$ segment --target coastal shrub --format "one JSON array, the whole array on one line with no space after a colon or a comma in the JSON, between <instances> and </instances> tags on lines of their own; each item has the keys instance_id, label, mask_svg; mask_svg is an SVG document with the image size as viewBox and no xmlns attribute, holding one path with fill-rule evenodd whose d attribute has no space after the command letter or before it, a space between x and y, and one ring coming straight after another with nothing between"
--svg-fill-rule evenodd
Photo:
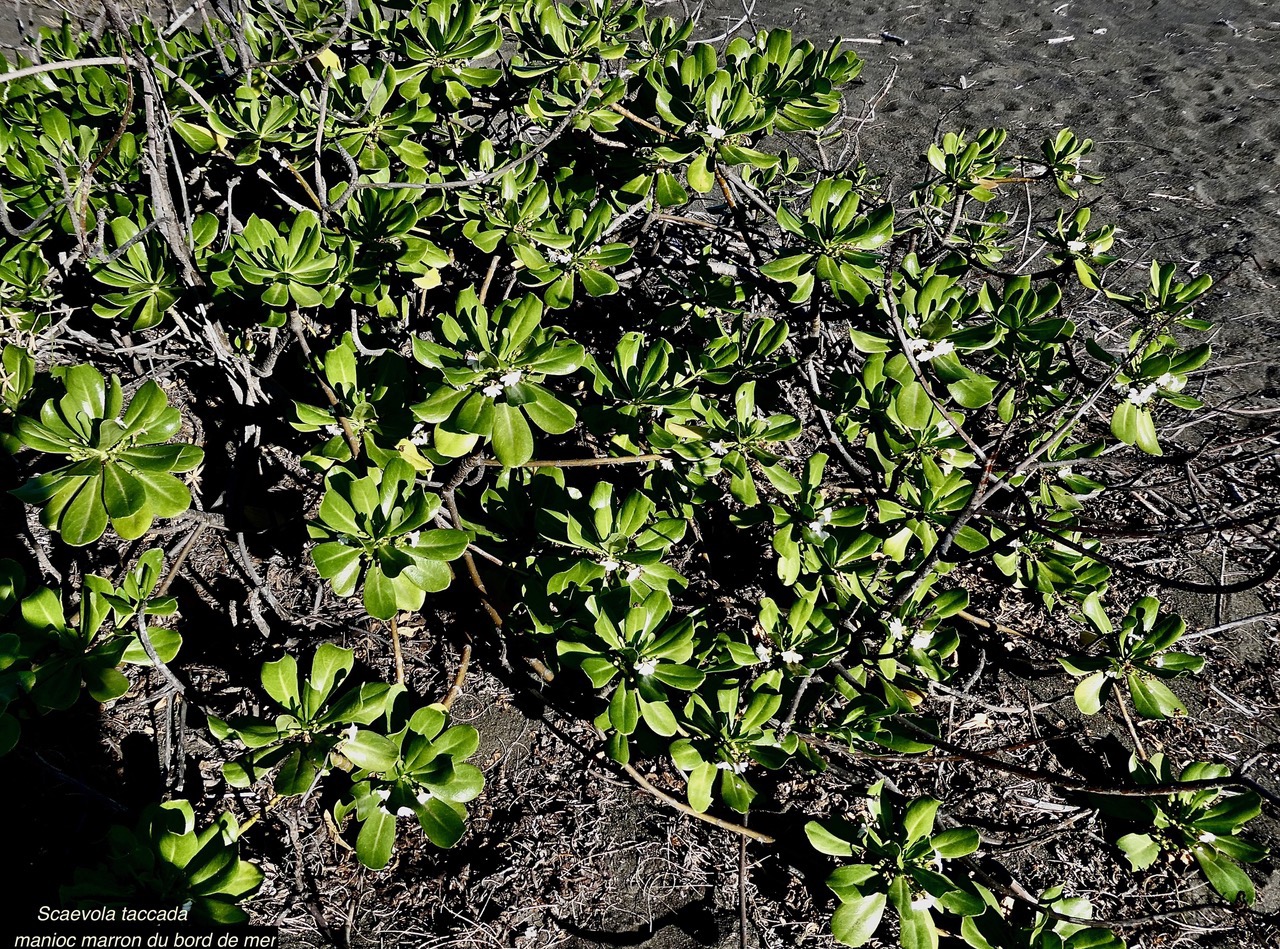
<instances>
[{"instance_id":1,"label":"coastal shrub","mask_svg":"<svg viewBox=\"0 0 1280 949\"><path fill-rule=\"evenodd\" d=\"M0 562L0 752L17 744L21 720L71 706L82 687L100 703L118 698L150 667L180 691L183 638L226 634L185 624L156 550L135 554L165 520L230 530L241 558L255 528L295 577L322 577L334 603L358 596L377 642L363 657L298 629L253 576L254 596L272 606L268 641L240 644L263 659L257 712L226 695L201 699L229 787L272 786L274 807L308 806L313 791L367 868L389 866L406 818L439 848L466 842L466 805L482 793L477 731L448 717L467 670L415 668L411 681L454 683L437 703L409 694L399 626L416 616L489 626L473 660L497 671L511 654L590 716L601 748L627 775L645 761L691 812L768 831L777 773L808 773L870 803L860 811L803 814L813 847L835 858L833 936L851 947L894 933L906 949L936 946L943 930L977 948L1123 946L1049 871L1022 904L994 892L980 830L951 822L944 797L904 795L874 771L936 750L1018 773L1020 766L945 738L937 696L1003 629L975 606L1006 594L1079 640L1060 656L1082 714L1122 713L1134 740L1134 762L1107 775L1126 798L1066 773L1041 778L1104 799L1126 833L1107 842L1140 873L1162 854L1190 855L1225 901L1255 898L1245 868L1266 851L1240 835L1262 802L1225 764L1177 766L1144 750L1127 709L1157 724L1187 714L1174 689L1205 660L1170 650L1186 626L1150 595L1131 602L1105 550L1121 465L1137 470L1173 446L1165 426L1202 407L1190 381L1211 357L1199 306L1212 282L1151 260L1140 275L1114 267L1116 227L1096 221L1081 193L1097 183L1092 142L1068 130L1024 153L999 129L948 132L890 182L860 160L848 93L863 64L839 43L823 50L780 29L700 43L692 22L655 15L636 0L432 0L419 4L287 0L239 5L234 17L127 23L113 5L100 35L68 24L42 33L39 58L6 63L0 107L0 310L5 336L0 441L51 540L95 561L116 549L127 579L83 581L80 623L68 625L58 593L36 584L38 563ZM171 800L113 837L115 890L100 872L80 874L67 897L120 899L162 874L157 892L231 921L262 879L239 855L240 824L225 814L198 834L190 805ZM257 529L227 467L225 444L241 457L288 456L306 488L305 533Z\"/></svg>"}]
</instances>

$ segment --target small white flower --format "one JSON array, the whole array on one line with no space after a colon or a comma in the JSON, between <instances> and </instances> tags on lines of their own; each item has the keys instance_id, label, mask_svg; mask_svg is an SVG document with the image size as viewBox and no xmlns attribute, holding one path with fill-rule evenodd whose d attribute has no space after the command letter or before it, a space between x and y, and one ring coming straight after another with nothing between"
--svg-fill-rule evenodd
<instances>
[{"instance_id":1,"label":"small white flower","mask_svg":"<svg viewBox=\"0 0 1280 949\"><path fill-rule=\"evenodd\" d=\"M669 471L674 470L674 462L668 458L663 458L659 460L659 465L662 470Z\"/></svg>"},{"instance_id":2,"label":"small white flower","mask_svg":"<svg viewBox=\"0 0 1280 949\"><path fill-rule=\"evenodd\" d=\"M391 790L386 788L381 788L373 790L373 795L378 798L380 802L385 803L391 795Z\"/></svg>"},{"instance_id":3,"label":"small white flower","mask_svg":"<svg viewBox=\"0 0 1280 949\"><path fill-rule=\"evenodd\" d=\"M1105 672L1105 678L1117 679L1119 676L1118 672L1114 669L1107 669Z\"/></svg>"},{"instance_id":4,"label":"small white flower","mask_svg":"<svg viewBox=\"0 0 1280 949\"><path fill-rule=\"evenodd\" d=\"M817 521L825 525L831 523L833 519L833 511L830 509L824 509L817 514Z\"/></svg>"},{"instance_id":5,"label":"small white flower","mask_svg":"<svg viewBox=\"0 0 1280 949\"><path fill-rule=\"evenodd\" d=\"M643 676L653 675L656 669L656 660L652 659L645 659L638 662L634 665L634 670L638 675Z\"/></svg>"},{"instance_id":6,"label":"small white flower","mask_svg":"<svg viewBox=\"0 0 1280 949\"><path fill-rule=\"evenodd\" d=\"M759 661L763 663L771 661L772 657L772 651L764 644L757 644L754 651Z\"/></svg>"},{"instance_id":7,"label":"small white flower","mask_svg":"<svg viewBox=\"0 0 1280 949\"><path fill-rule=\"evenodd\" d=\"M1126 397L1129 402L1135 405L1140 406L1146 404L1156 392L1157 386L1153 383L1149 383L1139 388L1130 387Z\"/></svg>"},{"instance_id":8,"label":"small white flower","mask_svg":"<svg viewBox=\"0 0 1280 949\"><path fill-rule=\"evenodd\" d=\"M428 444L431 439L431 435L429 431L424 428L414 430L409 439L412 444L417 447L422 447Z\"/></svg>"},{"instance_id":9,"label":"small white flower","mask_svg":"<svg viewBox=\"0 0 1280 949\"><path fill-rule=\"evenodd\" d=\"M912 338L907 340L908 347L917 357L930 347L930 341L926 339Z\"/></svg>"},{"instance_id":10,"label":"small white flower","mask_svg":"<svg viewBox=\"0 0 1280 949\"><path fill-rule=\"evenodd\" d=\"M1081 240L1074 240L1067 243L1068 250L1074 253L1079 253L1088 249L1088 242Z\"/></svg>"},{"instance_id":11,"label":"small white flower","mask_svg":"<svg viewBox=\"0 0 1280 949\"><path fill-rule=\"evenodd\" d=\"M726 133L723 129L712 123L707 124L706 132L707 136L713 140L719 140L724 138Z\"/></svg>"},{"instance_id":12,"label":"small white flower","mask_svg":"<svg viewBox=\"0 0 1280 949\"><path fill-rule=\"evenodd\" d=\"M1175 393L1181 391L1185 385L1185 379L1170 372L1165 372L1155 380L1155 384L1158 388Z\"/></svg>"},{"instance_id":13,"label":"small white flower","mask_svg":"<svg viewBox=\"0 0 1280 949\"><path fill-rule=\"evenodd\" d=\"M1073 475L1074 471L1072 466L1062 466L1059 470L1059 474L1064 477L1069 477Z\"/></svg>"},{"instance_id":14,"label":"small white flower","mask_svg":"<svg viewBox=\"0 0 1280 949\"><path fill-rule=\"evenodd\" d=\"M550 262L559 265L566 265L572 262L573 258L570 253L553 249L548 252L547 257Z\"/></svg>"},{"instance_id":15,"label":"small white flower","mask_svg":"<svg viewBox=\"0 0 1280 949\"><path fill-rule=\"evenodd\" d=\"M344 740L350 741L356 738L358 731L357 725L351 724L344 732Z\"/></svg>"},{"instance_id":16,"label":"small white flower","mask_svg":"<svg viewBox=\"0 0 1280 949\"><path fill-rule=\"evenodd\" d=\"M402 806L397 810L396 815L398 817L411 817L415 816L415 812L410 808L406 806Z\"/></svg>"},{"instance_id":17,"label":"small white flower","mask_svg":"<svg viewBox=\"0 0 1280 949\"><path fill-rule=\"evenodd\" d=\"M713 453L718 456L722 456L727 453L729 447L727 442L721 440L717 440L710 443L710 448Z\"/></svg>"},{"instance_id":18,"label":"small white flower","mask_svg":"<svg viewBox=\"0 0 1280 949\"><path fill-rule=\"evenodd\" d=\"M1217 838L1215 834L1209 831L1205 831L1199 835L1198 840L1203 843L1210 844L1214 843Z\"/></svg>"},{"instance_id":19,"label":"small white flower","mask_svg":"<svg viewBox=\"0 0 1280 949\"><path fill-rule=\"evenodd\" d=\"M901 619L897 617L893 617L890 621L889 626L889 634L894 639L901 639L905 634L905 625Z\"/></svg>"},{"instance_id":20,"label":"small white flower","mask_svg":"<svg viewBox=\"0 0 1280 949\"><path fill-rule=\"evenodd\" d=\"M791 649L783 652L780 657L784 663L799 663L803 661L803 654Z\"/></svg>"},{"instance_id":21,"label":"small white flower","mask_svg":"<svg viewBox=\"0 0 1280 949\"><path fill-rule=\"evenodd\" d=\"M829 532L826 528L826 524L820 520L815 520L809 523L808 528L818 540L822 541L828 538Z\"/></svg>"},{"instance_id":22,"label":"small white flower","mask_svg":"<svg viewBox=\"0 0 1280 949\"><path fill-rule=\"evenodd\" d=\"M465 355L466 363L469 368L476 368L479 364L479 355L473 351L468 351Z\"/></svg>"},{"instance_id":23,"label":"small white flower","mask_svg":"<svg viewBox=\"0 0 1280 949\"><path fill-rule=\"evenodd\" d=\"M424 789L419 791L415 797L419 804L424 805L432 796L430 792Z\"/></svg>"},{"instance_id":24,"label":"small white flower","mask_svg":"<svg viewBox=\"0 0 1280 949\"><path fill-rule=\"evenodd\" d=\"M910 904L912 909L916 911L926 911L932 908L936 905L936 901L932 895L926 893L915 899Z\"/></svg>"},{"instance_id":25,"label":"small white flower","mask_svg":"<svg viewBox=\"0 0 1280 949\"><path fill-rule=\"evenodd\" d=\"M420 531L414 530L405 535L405 540L408 546L416 546L420 540Z\"/></svg>"},{"instance_id":26,"label":"small white flower","mask_svg":"<svg viewBox=\"0 0 1280 949\"><path fill-rule=\"evenodd\" d=\"M748 767L747 762L729 762L721 761L716 763L716 768L720 770L726 770L736 774L742 774Z\"/></svg>"},{"instance_id":27,"label":"small white flower","mask_svg":"<svg viewBox=\"0 0 1280 949\"><path fill-rule=\"evenodd\" d=\"M934 358L946 355L954 352L955 348L954 343L947 339L943 339L934 343L932 347L932 355L928 358Z\"/></svg>"},{"instance_id":28,"label":"small white flower","mask_svg":"<svg viewBox=\"0 0 1280 949\"><path fill-rule=\"evenodd\" d=\"M483 394L491 398L495 398L502 394L503 390L503 386L501 384L494 382L484 387Z\"/></svg>"},{"instance_id":29,"label":"small white flower","mask_svg":"<svg viewBox=\"0 0 1280 949\"><path fill-rule=\"evenodd\" d=\"M521 382L524 377L523 372L517 369L513 369L501 375L500 382L505 386L515 385Z\"/></svg>"},{"instance_id":30,"label":"small white flower","mask_svg":"<svg viewBox=\"0 0 1280 949\"><path fill-rule=\"evenodd\" d=\"M323 427L323 431L328 435L333 436L339 435L343 432L339 424L328 424Z\"/></svg>"},{"instance_id":31,"label":"small white flower","mask_svg":"<svg viewBox=\"0 0 1280 949\"><path fill-rule=\"evenodd\" d=\"M932 643L932 635L925 632L919 632L912 636L910 643L911 648L920 649L925 649Z\"/></svg>"},{"instance_id":32,"label":"small white flower","mask_svg":"<svg viewBox=\"0 0 1280 949\"><path fill-rule=\"evenodd\" d=\"M640 566L634 566L626 573L626 581L629 583L633 583L641 578L643 571Z\"/></svg>"},{"instance_id":33,"label":"small white flower","mask_svg":"<svg viewBox=\"0 0 1280 949\"><path fill-rule=\"evenodd\" d=\"M1163 656L1157 655L1151 659L1150 664L1155 667L1159 668L1163 667L1165 661Z\"/></svg>"},{"instance_id":34,"label":"small white flower","mask_svg":"<svg viewBox=\"0 0 1280 949\"><path fill-rule=\"evenodd\" d=\"M608 558L600 562L600 566L608 573L611 573L617 570L621 565L619 562L611 558Z\"/></svg>"}]
</instances>

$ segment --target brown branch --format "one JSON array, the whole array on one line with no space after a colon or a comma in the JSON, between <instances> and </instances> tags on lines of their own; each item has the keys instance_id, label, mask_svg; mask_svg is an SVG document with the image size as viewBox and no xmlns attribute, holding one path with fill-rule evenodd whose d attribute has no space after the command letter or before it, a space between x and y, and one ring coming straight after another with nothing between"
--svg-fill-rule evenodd
<instances>
[{"instance_id":1,"label":"brown branch","mask_svg":"<svg viewBox=\"0 0 1280 949\"><path fill-rule=\"evenodd\" d=\"M679 811L687 815L733 833L768 844L776 843L776 839L760 832L732 822L724 820L713 815L696 811L689 805L655 787L637 770L630 764L624 763L619 766L641 789Z\"/></svg>"},{"instance_id":2,"label":"brown branch","mask_svg":"<svg viewBox=\"0 0 1280 949\"><path fill-rule=\"evenodd\" d=\"M464 683L468 672L472 651L471 643L466 643L463 647L459 667L449 690L440 703L446 711L450 710L453 703L462 693Z\"/></svg>"},{"instance_id":3,"label":"brown branch","mask_svg":"<svg viewBox=\"0 0 1280 949\"><path fill-rule=\"evenodd\" d=\"M552 460L532 460L517 465L507 466L495 459L478 459L475 464L491 467L540 468L600 467L604 466L649 463L663 460L668 456L652 453L642 455L605 458L587 458Z\"/></svg>"}]
</instances>

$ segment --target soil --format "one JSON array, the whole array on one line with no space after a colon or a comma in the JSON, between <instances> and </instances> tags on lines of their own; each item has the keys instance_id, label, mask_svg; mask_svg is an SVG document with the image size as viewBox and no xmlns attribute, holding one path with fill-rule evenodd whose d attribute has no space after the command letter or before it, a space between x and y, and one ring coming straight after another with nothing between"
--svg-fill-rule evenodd
<instances>
[{"instance_id":1,"label":"soil","mask_svg":"<svg viewBox=\"0 0 1280 949\"><path fill-rule=\"evenodd\" d=\"M1280 404L1280 109L1280 8L1265 1L973 0L903 4L827 1L754 5L753 26L785 26L821 45L844 36L867 62L852 110L876 104L861 136L862 156L892 182L910 180L934 131L1002 125L1027 149L1065 125L1097 142L1090 169L1107 177L1092 193L1098 219L1123 222L1118 251L1139 270L1154 256L1216 277L1204 315L1219 324L1217 370L1203 379L1208 396L1239 413L1214 415L1217 433L1259 433ZM804 843L805 816L853 807L878 772L864 761L838 761L823 777L784 771L752 814L752 824L779 838L778 846L747 846L747 934L739 934L739 839L662 807L598 758L596 738L580 718L554 710L565 690L537 691L526 674L506 672L483 649L454 712L480 729L486 785L463 843L450 852L405 846L388 872L365 872L319 817L319 809L271 815L247 838L269 875L252 908L256 922L279 926L286 946L566 949L832 946L827 925L834 901L822 883L831 866ZM882 765L893 787L947 799L949 819L983 828L986 869L1033 892L1055 881L1092 897L1101 917L1160 917L1125 930L1131 948L1280 946L1280 872L1273 857L1254 866L1257 907L1160 916L1174 905L1213 902L1199 875L1177 864L1131 876L1104 836L1091 803L1033 782L946 761ZM198 712L190 710L187 765L165 774L157 764L157 735L167 723L138 692L103 713L91 707L32 733L33 752L0 760L3 812L40 833L7 855L15 907L52 901L77 840L169 788L251 815L267 801L228 792L216 770ZM1227 761L1273 787L1280 741L1280 638L1272 618L1192 641L1213 670L1180 689L1192 715L1142 734L1173 757ZM955 738L979 747L1029 742L1018 761L1088 774L1119 751L1123 724L1107 716L1079 717L1048 646L981 638L981 645L1034 678L1029 692L1016 677L989 669L973 699L937 700ZM192 608L180 670L208 694L230 702L226 681L249 681L257 659L255 614L271 613L253 598L229 547L218 540L201 545L175 591ZM267 543L248 552L286 609L313 622L293 634L304 641L318 632L357 648L369 664L385 661L364 630L330 600L314 611L311 587L290 576ZM455 631L436 622L406 642L411 686L422 695L442 695L458 660ZM1205 545L1140 548L1138 554L1165 574L1213 581L1238 569L1230 538ZM1234 596L1171 595L1195 631L1275 610L1280 592L1274 585ZM1280 484L1275 456L1263 454L1220 476L1272 494ZM703 34L714 34L743 16L739 4L713 3L703 11ZM1031 621L1034 611L1013 595L988 607L1012 625ZM1280 841L1273 809L1252 835L1276 848ZM293 490L282 467L260 475L263 489ZM657 763L650 780L678 794L678 782ZM20 789L30 773L52 791L33 797ZM1068 737L1037 744L1041 725ZM1047 638L1067 641L1062 629L1042 628ZM1034 716L1012 709L1047 702ZM479 623L469 610L457 622Z\"/></svg>"}]
</instances>

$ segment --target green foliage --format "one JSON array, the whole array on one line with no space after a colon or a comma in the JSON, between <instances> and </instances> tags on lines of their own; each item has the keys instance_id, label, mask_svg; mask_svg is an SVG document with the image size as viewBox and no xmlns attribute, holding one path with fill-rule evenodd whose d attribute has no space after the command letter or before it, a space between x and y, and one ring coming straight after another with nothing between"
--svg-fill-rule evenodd
<instances>
[{"instance_id":1,"label":"green foliage","mask_svg":"<svg viewBox=\"0 0 1280 949\"><path fill-rule=\"evenodd\" d=\"M66 543L79 547L95 542L109 525L125 540L142 537L157 518L172 518L186 511L192 502L189 489L175 474L193 469L202 462L204 451L196 445L167 443L181 429L181 414L169 405L164 391L153 381L146 381L124 408L121 381L113 375L108 382L91 364L53 370L63 384L66 394L43 404L38 420L24 415L16 419L15 436L27 449L64 457L71 463L31 479L13 493L23 501L41 506L41 520L46 526L59 532Z\"/></svg>"},{"instance_id":2,"label":"green foliage","mask_svg":"<svg viewBox=\"0 0 1280 949\"><path fill-rule=\"evenodd\" d=\"M86 548L107 532L135 541L193 504L179 474L201 465L203 449L175 442L183 420L153 379L126 401L116 371L173 346L168 378L216 378L227 390L189 400L193 415L244 431L229 477L219 457L201 503L238 536L249 455L265 448L301 482L312 562L330 592L390 625L450 586L459 557L512 650L547 662L591 716L612 761L672 764L696 813L770 811L780 779L825 768L828 750L919 755L941 731L930 699L992 650L968 633L970 591L1080 616L1093 632L1064 660L1083 712L1098 712L1113 691L1154 723L1186 711L1165 683L1203 663L1171 649L1186 627L1143 597L1114 628L1102 605L1111 580L1097 500L1127 497L1116 470L1167 449L1169 413L1202 407L1186 390L1211 355L1193 308L1212 284L1155 260L1138 288L1123 285L1116 228L1081 202L1093 143L1064 128L1027 160L1000 129L945 133L891 192L861 163L827 158L857 153L845 96L862 63L837 43L824 52L780 29L698 43L693 23L655 16L636 0L446 0L265 5L253 0L235 22L138 24L129 38L64 29L43 34L42 60L129 57L130 67L79 67L12 80L0 102L0 199L18 237L0 252L0 320L11 333L0 375L0 445L19 459L22 498L66 544ZM355 818L358 860L376 870L391 862L399 817L413 818L437 847L456 844L480 785L474 729L449 725L444 706L414 707L402 685L352 684L353 652L324 644L304 675L289 652L262 667L275 715L211 717L212 733L241 746L222 774L237 789L269 778L282 798L303 798L321 783L336 820ZM861 946L893 915L904 947L934 947L944 929L978 949L1122 947L1111 933L1054 918L1048 910L1088 919L1092 907L1050 886L1035 916L1017 917L954 866L980 844L973 829L933 830L938 799L893 804L875 786L866 819L811 821L808 836L821 851L859 861L834 872L836 939ZM0 752L14 747L23 716L66 708L84 691L105 702L129 687L119 666L148 663L142 629L163 664L176 659L182 636L149 620L173 615L158 540L112 579L83 571L78 619L68 621L61 592L29 586L19 565L0 561ZM1129 804L1144 829L1121 840L1135 867L1188 851L1223 897L1253 897L1241 867L1262 852L1236 835L1258 802L1214 789ZM236 860L231 818L196 836L190 810L151 814L134 838L201 854L193 872L225 918L257 882ZM153 105L170 117L167 168L155 168ZM468 608L450 594L433 620L450 629ZM26 471L27 449L60 459L54 471ZM68 347L92 349L96 365L69 365Z\"/></svg>"},{"instance_id":3,"label":"green foliage","mask_svg":"<svg viewBox=\"0 0 1280 949\"><path fill-rule=\"evenodd\" d=\"M1177 792L1166 796L1107 803L1107 809L1122 818L1152 829L1128 834L1115 841L1134 871L1146 869L1164 854L1192 856L1206 880L1224 899L1252 904L1256 898L1255 887L1239 864L1257 862L1267 856L1269 849L1240 836L1245 824L1261 815L1261 800L1254 791L1237 792L1211 787ZM1133 757L1129 768L1141 784L1164 784L1225 778L1230 772L1227 766L1203 762L1193 762L1176 775L1164 754L1156 753L1146 762Z\"/></svg>"},{"instance_id":4,"label":"green foliage","mask_svg":"<svg viewBox=\"0 0 1280 949\"><path fill-rule=\"evenodd\" d=\"M1075 703L1082 712L1091 715L1099 711L1112 691L1123 686L1139 715L1150 720L1186 714L1186 709L1164 682L1185 673L1197 673L1204 665L1203 658L1168 649L1185 633L1186 625L1180 616L1159 615L1159 600L1145 596L1133 604L1116 631L1102 608L1096 594L1090 594L1083 603L1083 616L1097 633L1089 638L1101 641L1101 655L1079 654L1059 660L1071 675L1086 676L1075 689Z\"/></svg>"},{"instance_id":5,"label":"green foliage","mask_svg":"<svg viewBox=\"0 0 1280 949\"><path fill-rule=\"evenodd\" d=\"M989 909L981 888L963 877L955 878L946 875L946 861L969 855L979 848L979 834L971 828L955 828L934 833L934 824L940 801L930 798L916 799L904 808L896 807L884 797L879 783L868 792L869 820L850 822L810 822L805 828L810 842L818 851L835 856L859 858L860 862L841 866L826 881L842 903L832 919L833 934L844 945L862 946L879 930L885 909L890 906L898 917L900 942L904 949L923 949L938 945L938 928L934 918L935 909L961 917L979 916Z\"/></svg>"},{"instance_id":6,"label":"green foliage","mask_svg":"<svg viewBox=\"0 0 1280 949\"><path fill-rule=\"evenodd\" d=\"M108 835L105 859L97 868L77 870L73 883L62 888L62 901L72 906L86 908L114 906L135 908L156 903L164 907L188 906L191 919L222 924L246 923L248 916L237 904L255 894L264 880L263 872L253 863L239 858L239 827L234 815L224 812L202 830L197 830L193 808L185 799L147 806L134 830L117 825Z\"/></svg>"},{"instance_id":7,"label":"green foliage","mask_svg":"<svg viewBox=\"0 0 1280 949\"><path fill-rule=\"evenodd\" d=\"M311 552L319 573L339 597L350 597L360 589L366 610L374 617L389 620L400 610L415 611L422 606L427 592L438 592L448 587L452 575L447 563L461 556L469 541L466 532L450 529L423 529L441 507L440 497L416 487L416 470L398 457L382 468L372 468L364 478L357 478L345 469L335 469L329 476L317 519L307 527L311 536L323 540Z\"/></svg>"}]
</instances>

